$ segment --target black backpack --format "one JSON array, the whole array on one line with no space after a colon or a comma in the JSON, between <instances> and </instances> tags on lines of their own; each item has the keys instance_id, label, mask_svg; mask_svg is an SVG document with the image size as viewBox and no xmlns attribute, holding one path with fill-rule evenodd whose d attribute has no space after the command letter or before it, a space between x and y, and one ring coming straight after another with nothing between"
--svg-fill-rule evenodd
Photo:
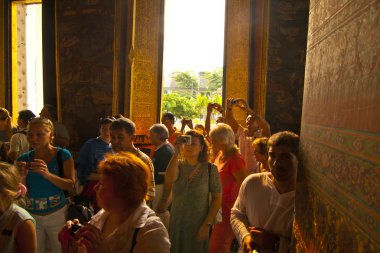
<instances>
[{"instance_id":1,"label":"black backpack","mask_svg":"<svg viewBox=\"0 0 380 253\"><path fill-rule=\"evenodd\" d=\"M89 203L81 200L78 195L73 197L70 192L65 191L65 195L68 199L69 203L67 211L67 215L66 220L69 220L78 219L81 224L85 224L86 223L90 220L94 213L93 209ZM59 176L63 178L64 172L62 157L62 150L60 147L57 152L57 160L59 172Z\"/></svg>"}]
</instances>

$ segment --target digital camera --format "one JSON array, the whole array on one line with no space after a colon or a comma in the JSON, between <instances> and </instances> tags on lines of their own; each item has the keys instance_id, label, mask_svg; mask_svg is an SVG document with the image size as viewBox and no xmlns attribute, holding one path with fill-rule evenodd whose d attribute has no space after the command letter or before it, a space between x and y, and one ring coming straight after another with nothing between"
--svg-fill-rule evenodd
<instances>
[{"instance_id":1,"label":"digital camera","mask_svg":"<svg viewBox=\"0 0 380 253\"><path fill-rule=\"evenodd\" d=\"M182 135L178 137L176 138L178 138L180 143L188 145L192 144L191 143L191 136L189 135Z\"/></svg>"},{"instance_id":2,"label":"digital camera","mask_svg":"<svg viewBox=\"0 0 380 253\"><path fill-rule=\"evenodd\" d=\"M70 231L72 234L76 234L77 232L82 226L81 224L72 224L70 230Z\"/></svg>"},{"instance_id":3,"label":"digital camera","mask_svg":"<svg viewBox=\"0 0 380 253\"><path fill-rule=\"evenodd\" d=\"M229 101L229 103L231 106L236 104L239 102L235 99L231 98Z\"/></svg>"}]
</instances>

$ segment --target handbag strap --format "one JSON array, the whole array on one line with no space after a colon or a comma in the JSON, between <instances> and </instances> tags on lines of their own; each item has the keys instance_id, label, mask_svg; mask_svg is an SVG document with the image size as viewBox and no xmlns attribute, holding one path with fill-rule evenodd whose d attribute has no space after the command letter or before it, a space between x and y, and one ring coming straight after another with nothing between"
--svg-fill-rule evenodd
<instances>
[{"instance_id":1,"label":"handbag strap","mask_svg":"<svg viewBox=\"0 0 380 253\"><path fill-rule=\"evenodd\" d=\"M57 158L56 156L58 167L58 171L59 177L64 178L64 169L62 155L63 151L62 148L57 148ZM74 183L74 187L73 191L69 191L63 190L66 197L69 201L70 202L73 200L69 197L74 194L72 193L75 192L75 185Z\"/></svg>"},{"instance_id":2,"label":"handbag strap","mask_svg":"<svg viewBox=\"0 0 380 253\"><path fill-rule=\"evenodd\" d=\"M135 228L133 235L132 242L131 246L130 253L133 253L133 250L136 244L136 240L138 231L141 229L139 228Z\"/></svg>"},{"instance_id":3,"label":"handbag strap","mask_svg":"<svg viewBox=\"0 0 380 253\"><path fill-rule=\"evenodd\" d=\"M208 162L208 177L209 175L208 179L209 191L210 193L210 185L211 171L211 164L212 163Z\"/></svg>"},{"instance_id":4,"label":"handbag strap","mask_svg":"<svg viewBox=\"0 0 380 253\"><path fill-rule=\"evenodd\" d=\"M57 160L59 175L59 177L64 177L64 171L62 157L62 149L60 148L58 148L57 155Z\"/></svg>"}]
</instances>

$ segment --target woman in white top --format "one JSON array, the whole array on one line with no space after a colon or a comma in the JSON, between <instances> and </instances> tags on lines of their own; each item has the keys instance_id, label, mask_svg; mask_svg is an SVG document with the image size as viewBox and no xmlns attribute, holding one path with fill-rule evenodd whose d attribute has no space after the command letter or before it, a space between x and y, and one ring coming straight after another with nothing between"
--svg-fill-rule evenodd
<instances>
[{"instance_id":1,"label":"woman in white top","mask_svg":"<svg viewBox=\"0 0 380 253\"><path fill-rule=\"evenodd\" d=\"M145 200L148 190L148 185L150 174L148 166L138 157L128 152L120 152L116 154L110 154L100 163L98 167L100 179L95 188L97 199L99 206L103 208L95 215L89 223L84 225L74 234L72 229L79 226L75 220L75 227L70 220L61 231L59 237L63 252L67 253L72 252L81 252L104 253L113 252L156 253L168 253L170 249L170 243L168 234L166 229L161 221L150 208L146 205Z\"/></svg>"},{"instance_id":2,"label":"woman in white top","mask_svg":"<svg viewBox=\"0 0 380 253\"><path fill-rule=\"evenodd\" d=\"M2 162L0 164L0 252L5 253L13 253L17 252L24 253L37 253L37 240L35 226L35 222L32 216L24 209L17 205L19 198L26 194L26 188L21 183L20 185L21 179L17 169L13 166Z\"/></svg>"}]
</instances>

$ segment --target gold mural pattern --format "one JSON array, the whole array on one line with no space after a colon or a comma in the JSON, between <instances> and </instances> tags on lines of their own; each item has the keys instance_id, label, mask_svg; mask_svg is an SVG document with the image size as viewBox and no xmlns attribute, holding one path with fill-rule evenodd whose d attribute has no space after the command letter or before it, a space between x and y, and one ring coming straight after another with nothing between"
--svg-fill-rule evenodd
<instances>
[{"instance_id":1,"label":"gold mural pattern","mask_svg":"<svg viewBox=\"0 0 380 253\"><path fill-rule=\"evenodd\" d=\"M380 5L380 1L365 1L365 7L363 0L358 0L344 6L347 8L360 8L349 11L343 10L335 10L333 18L328 19L320 29L310 27L310 33L317 29L313 36L309 37L307 64L305 75L305 86L304 99L308 101L302 108L309 112L303 116L306 122L345 128L362 130L376 133L380 132L379 115L378 107L380 94L379 84L380 80L379 68L380 44L380 38L377 34ZM333 22L337 18L339 22ZM328 21L334 24L327 24ZM323 34L317 36L316 33Z\"/></svg>"},{"instance_id":2,"label":"gold mural pattern","mask_svg":"<svg viewBox=\"0 0 380 253\"><path fill-rule=\"evenodd\" d=\"M380 140L380 136L367 136L364 134L337 129L307 125L303 127L302 136L303 140L302 145L302 149L305 155L302 158L303 167L308 168L314 167L312 170L307 170L304 174L305 180L312 183L313 187L321 191L322 195L326 195L325 199L343 214L345 218L351 220L354 226L365 232L365 235L378 241L380 233L380 215L378 211L380 208L380 201L379 194L373 186L377 185L380 180L379 166L380 162L379 155L374 152L365 152L369 149L379 147Z\"/></svg>"},{"instance_id":3,"label":"gold mural pattern","mask_svg":"<svg viewBox=\"0 0 380 253\"><path fill-rule=\"evenodd\" d=\"M131 99L130 104L132 119L136 124L137 134L146 134L150 126L156 122L157 114L157 107L159 103L157 99L158 86L159 54L160 29L161 29L159 20L161 16L162 1L135 1L136 7L135 20L133 47L129 56L132 63L132 76Z\"/></svg>"},{"instance_id":4,"label":"gold mural pattern","mask_svg":"<svg viewBox=\"0 0 380 253\"><path fill-rule=\"evenodd\" d=\"M225 93L227 97L248 99L249 84L248 84L250 56L250 25L251 1L245 0L229 1L227 0L226 27L226 42L225 59L225 86L226 88ZM239 122L244 122L247 115L240 110L237 110L233 113Z\"/></svg>"},{"instance_id":5,"label":"gold mural pattern","mask_svg":"<svg viewBox=\"0 0 380 253\"><path fill-rule=\"evenodd\" d=\"M59 105L61 110L62 121L67 127L70 133L71 141L70 150L78 150L85 141L98 135L98 124L99 118L108 115L112 115L113 86L114 82L113 77L114 49L114 11L115 5L114 1L82 1L67 0L63 1L56 1L57 11L56 15L57 29L57 85Z\"/></svg>"},{"instance_id":6,"label":"gold mural pattern","mask_svg":"<svg viewBox=\"0 0 380 253\"><path fill-rule=\"evenodd\" d=\"M296 200L296 212L294 226L295 241L293 246L296 252L380 252L380 133L380 110L379 105L380 89L379 85L380 77L379 71L380 35L378 31L380 14L380 1L350 0L341 1L319 0L310 2L309 31L304 93L301 138L302 161L298 176Z\"/></svg>"},{"instance_id":7,"label":"gold mural pattern","mask_svg":"<svg viewBox=\"0 0 380 253\"><path fill-rule=\"evenodd\" d=\"M284 130L288 130L299 133L301 120L303 91L305 66L307 27L308 1L300 1L296 0L288 1L271 0L270 3L270 19L269 34L268 57L266 105L266 113L265 117L271 127L272 134Z\"/></svg>"}]
</instances>

